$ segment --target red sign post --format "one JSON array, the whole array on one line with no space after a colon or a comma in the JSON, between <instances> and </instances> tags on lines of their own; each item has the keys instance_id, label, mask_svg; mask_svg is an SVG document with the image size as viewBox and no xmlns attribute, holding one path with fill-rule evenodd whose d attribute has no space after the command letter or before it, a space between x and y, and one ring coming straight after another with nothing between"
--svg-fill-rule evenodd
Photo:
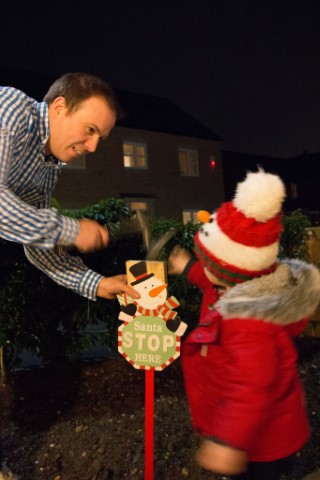
<instances>
[{"instance_id":1,"label":"red sign post","mask_svg":"<svg viewBox=\"0 0 320 480\"><path fill-rule=\"evenodd\" d=\"M118 298L121 308L119 319L125 322L118 328L118 350L129 363L136 369L145 370L145 480L153 480L154 462L154 370L162 370L172 363L180 354L180 338L187 326L179 318L174 310L180 303L173 297L167 298L167 287L164 263L151 261L129 261L127 265L128 282L140 293L140 298L135 300L122 293Z\"/></svg>"}]
</instances>

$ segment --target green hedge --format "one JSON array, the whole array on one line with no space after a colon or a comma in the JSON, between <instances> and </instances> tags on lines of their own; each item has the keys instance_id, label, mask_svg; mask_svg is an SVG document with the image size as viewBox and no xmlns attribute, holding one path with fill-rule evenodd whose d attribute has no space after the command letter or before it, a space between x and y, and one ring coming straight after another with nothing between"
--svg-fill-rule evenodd
<instances>
[{"instance_id":1,"label":"green hedge","mask_svg":"<svg viewBox=\"0 0 320 480\"><path fill-rule=\"evenodd\" d=\"M22 246L17 244L0 239L0 254L2 261L0 273L0 346L6 350L20 352L26 349L35 354L41 355L46 361L57 361L63 359L77 359L84 348L87 348L98 339L87 332L88 328L100 321L105 322L106 330L100 340L116 351L119 306L117 301L108 301L100 298L94 303L56 284L44 274L32 266L25 258ZM87 266L106 276L110 276L125 272L125 261L131 259L143 259L145 255L141 234L120 238L117 243L98 252L81 256ZM195 287L190 287L184 278L169 278L169 293L176 296L180 302L178 312L182 319L188 323L190 330L196 324L202 295ZM116 227L119 221L124 218L129 218L131 214L123 200L109 199L102 201L98 204L76 212L63 211L64 214L80 217L92 218L112 228ZM302 246L306 219L301 212L295 212L285 219L286 230L283 237L284 241L281 247L282 256L302 256L303 251ZM174 227L176 234L173 241L192 251L194 235L198 227L190 223L185 225L175 220L150 218L150 228L154 239Z\"/></svg>"}]
</instances>

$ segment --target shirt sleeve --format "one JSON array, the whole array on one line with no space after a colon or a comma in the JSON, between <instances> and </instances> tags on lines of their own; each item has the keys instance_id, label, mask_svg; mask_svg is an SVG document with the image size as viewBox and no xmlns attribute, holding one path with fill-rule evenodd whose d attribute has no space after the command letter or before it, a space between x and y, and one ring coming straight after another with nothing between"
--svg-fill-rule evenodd
<instances>
[{"instance_id":1,"label":"shirt sleeve","mask_svg":"<svg viewBox=\"0 0 320 480\"><path fill-rule=\"evenodd\" d=\"M52 250L47 250L28 246L24 247L26 256L31 263L47 275L58 284L92 300L96 300L96 291L99 283L103 276L87 268L79 257L74 257L65 252L58 253Z\"/></svg>"},{"instance_id":2,"label":"shirt sleeve","mask_svg":"<svg viewBox=\"0 0 320 480\"><path fill-rule=\"evenodd\" d=\"M73 244L79 232L79 225L77 220L62 216L56 209L44 208L40 209L34 206L29 205L20 199L8 186L8 179L9 173L13 167L12 163L13 161L14 143L17 139L20 131L25 131L25 121L23 107L28 108L16 99L14 104L10 110L10 116L6 110L0 113L0 236L6 240L13 241L26 245L31 245L49 249L54 247L55 244L68 245ZM23 175L22 171L19 175Z\"/></svg>"},{"instance_id":3,"label":"shirt sleeve","mask_svg":"<svg viewBox=\"0 0 320 480\"><path fill-rule=\"evenodd\" d=\"M4 185L0 183L0 236L6 240L13 241L26 245L30 245L50 249L52 249L56 244L64 246L72 245L75 241L79 232L79 224L77 220L63 216L55 209L38 209L23 202Z\"/></svg>"}]
</instances>

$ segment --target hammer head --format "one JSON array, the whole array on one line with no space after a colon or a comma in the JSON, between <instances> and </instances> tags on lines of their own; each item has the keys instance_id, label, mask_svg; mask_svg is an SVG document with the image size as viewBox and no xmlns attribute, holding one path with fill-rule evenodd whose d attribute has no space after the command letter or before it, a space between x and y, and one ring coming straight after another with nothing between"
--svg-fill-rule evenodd
<instances>
[{"instance_id":1,"label":"hammer head","mask_svg":"<svg viewBox=\"0 0 320 480\"><path fill-rule=\"evenodd\" d=\"M152 237L149 224L148 219L144 212L138 210L136 214L138 223L140 224L143 240L144 247L146 252L146 260L151 261L155 261L160 259L164 252L165 248L177 233L175 229L171 229L166 232L157 239L152 239Z\"/></svg>"},{"instance_id":2,"label":"hammer head","mask_svg":"<svg viewBox=\"0 0 320 480\"><path fill-rule=\"evenodd\" d=\"M164 252L165 248L177 233L175 229L171 229L156 239L153 239L151 234L149 222L146 214L142 210L138 210L130 219L123 219L115 225L107 225L108 230L112 240L115 241L122 237L134 235L142 235L144 249L146 253L146 260L158 260Z\"/></svg>"}]
</instances>

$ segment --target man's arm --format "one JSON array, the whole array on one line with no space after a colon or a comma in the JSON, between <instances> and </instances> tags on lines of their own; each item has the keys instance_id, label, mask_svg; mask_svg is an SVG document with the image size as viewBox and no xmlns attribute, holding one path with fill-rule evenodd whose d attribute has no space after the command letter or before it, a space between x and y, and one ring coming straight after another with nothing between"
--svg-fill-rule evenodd
<instances>
[{"instance_id":1,"label":"man's arm","mask_svg":"<svg viewBox=\"0 0 320 480\"><path fill-rule=\"evenodd\" d=\"M117 294L124 292L129 294L134 298L138 298L139 294L131 287L126 284L126 275L119 275L112 277L106 277L87 268L79 257L72 257L66 252L57 253L53 251L27 246L25 246L25 252L29 261L53 280L60 285L72 290L81 295L95 301L97 296L108 299L115 299Z\"/></svg>"},{"instance_id":2,"label":"man's arm","mask_svg":"<svg viewBox=\"0 0 320 480\"><path fill-rule=\"evenodd\" d=\"M0 184L0 236L7 240L31 246L52 249L55 245L68 246L74 245L80 252L86 252L100 249L108 245L109 241L109 235L107 230L96 221L88 219L82 219L78 220L61 215L56 209L42 208L38 209L23 202L13 193L6 187Z\"/></svg>"},{"instance_id":3,"label":"man's arm","mask_svg":"<svg viewBox=\"0 0 320 480\"><path fill-rule=\"evenodd\" d=\"M106 229L93 220L85 219L78 220L63 216L56 209L50 209L51 191L55 184L59 173L57 169L42 169L36 156L40 154L38 150L41 146L37 136L33 137L30 128L30 119L35 117L30 113L34 106L24 94L15 89L0 87L0 236L7 240L23 244L28 258L33 264L42 270L56 282L81 294L90 298L95 298L98 285L100 284L99 294L106 298L113 298L115 289L122 291L132 290L121 278L107 279L85 267L81 260L72 257L65 253L58 255L53 251L54 245L69 246L74 245L78 250L84 252L96 250L108 245L109 235ZM36 182L35 172L43 181L41 188L33 189ZM32 148L36 149L33 157Z\"/></svg>"},{"instance_id":4,"label":"man's arm","mask_svg":"<svg viewBox=\"0 0 320 480\"><path fill-rule=\"evenodd\" d=\"M17 165L14 161L14 147L18 141L19 135L26 130L26 122L25 115L28 105L23 103L19 97L20 93L14 90L14 101L9 94L7 101L1 98L0 107L0 236L5 239L26 245L50 249L57 245L67 246L74 245L80 251L86 252L99 249L107 245L109 241L108 232L103 227L93 220L78 220L61 215L56 209L49 208L51 195L50 188L43 197L31 199L38 204L31 205L22 200L8 185L11 171L11 181L16 185L16 189L30 183L30 193L32 197L32 170L26 171L21 167L16 170ZM56 171L52 171L49 183L55 183L57 175ZM23 142L19 142L19 148L23 147ZM17 103L14 109L11 104ZM20 107L22 103L25 108Z\"/></svg>"},{"instance_id":5,"label":"man's arm","mask_svg":"<svg viewBox=\"0 0 320 480\"><path fill-rule=\"evenodd\" d=\"M57 244L66 246L74 244L79 233L79 224L77 220L63 216L56 209L38 209L23 202L12 192L5 186L0 183L0 236L5 239L26 245L31 245L51 249Z\"/></svg>"},{"instance_id":6,"label":"man's arm","mask_svg":"<svg viewBox=\"0 0 320 480\"><path fill-rule=\"evenodd\" d=\"M0 234L4 239L24 244L39 246L43 248L53 248L54 244L69 245L73 244L79 233L79 223L74 219L63 217L55 210L49 209L49 191L43 199L46 208L39 210L34 202L32 170L28 163L29 159L25 150L27 142L31 141L28 135L28 120L30 116L31 104L24 94L14 89L0 89ZM30 192L28 199L23 188L26 184ZM23 201L19 196L20 189L24 194ZM10 183L15 185L15 189L10 188ZM22 164L20 158L26 154ZM38 149L40 145L36 144L34 148Z\"/></svg>"}]
</instances>

